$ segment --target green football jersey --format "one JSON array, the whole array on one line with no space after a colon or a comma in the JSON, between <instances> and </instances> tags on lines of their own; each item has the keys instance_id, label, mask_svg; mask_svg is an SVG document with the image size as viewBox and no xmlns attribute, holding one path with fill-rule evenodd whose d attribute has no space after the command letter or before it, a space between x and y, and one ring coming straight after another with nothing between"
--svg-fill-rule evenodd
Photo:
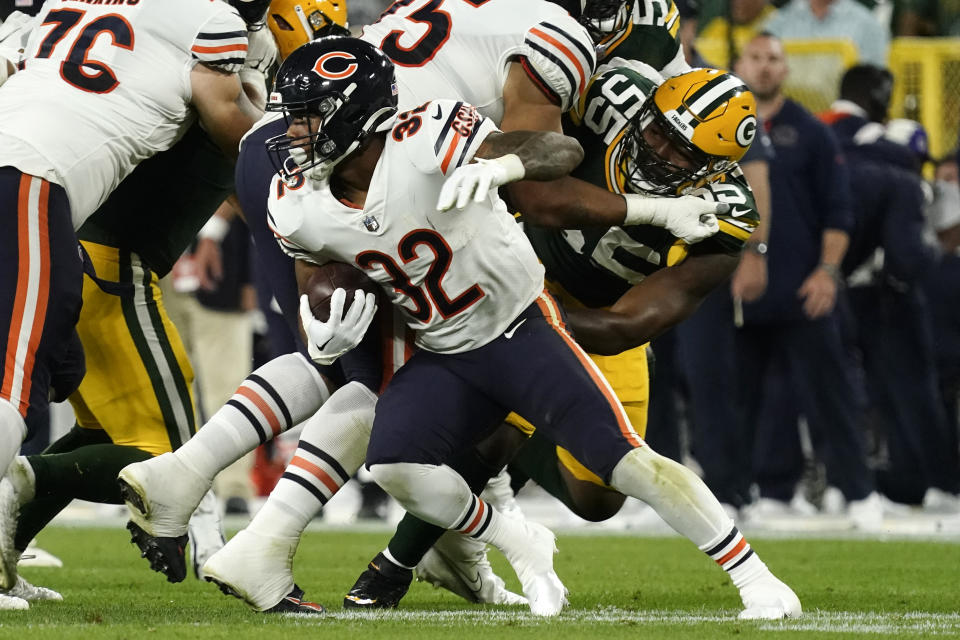
<instances>
[{"instance_id":1,"label":"green football jersey","mask_svg":"<svg viewBox=\"0 0 960 640\"><path fill-rule=\"evenodd\" d=\"M679 56L681 47L678 37L680 22L679 13L673 0L634 0L632 20L623 34L610 36L598 43L598 61L602 62L613 57L642 61L658 70L662 70Z\"/></svg>"},{"instance_id":2,"label":"green football jersey","mask_svg":"<svg viewBox=\"0 0 960 640\"><path fill-rule=\"evenodd\" d=\"M225 156L198 124L194 124L173 147L142 162L118 187L77 232L80 239L135 252L160 278L169 272L173 264L190 245L199 230L227 197L234 191L234 161Z\"/></svg>"},{"instance_id":3,"label":"green football jersey","mask_svg":"<svg viewBox=\"0 0 960 640\"><path fill-rule=\"evenodd\" d=\"M728 214L718 216L721 230L714 236L690 247L663 228L644 225L621 227L558 230L526 225L526 232L546 270L547 276L588 307L610 306L632 286L655 271L677 264L690 255L717 253L737 255L759 220L752 192L738 166L708 184L699 185L686 193L731 205ZM563 130L580 142L584 150L584 160L571 175L618 193L626 192L624 177L618 167L618 158L629 123L657 86L655 82L634 70L622 67L606 68L593 77L575 109L566 116Z\"/></svg>"}]
</instances>

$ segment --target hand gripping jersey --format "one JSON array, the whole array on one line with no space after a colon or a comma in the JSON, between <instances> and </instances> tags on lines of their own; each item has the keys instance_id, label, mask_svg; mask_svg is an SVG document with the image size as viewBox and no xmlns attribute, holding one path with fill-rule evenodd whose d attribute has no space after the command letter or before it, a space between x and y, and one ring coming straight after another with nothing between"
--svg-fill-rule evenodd
<instances>
[{"instance_id":1,"label":"hand gripping jersey","mask_svg":"<svg viewBox=\"0 0 960 640\"><path fill-rule=\"evenodd\" d=\"M690 253L738 253L759 220L752 193L738 166L712 183L699 185L687 193L730 204L730 213L719 216L720 233L690 247L662 228L644 225L576 230L555 230L526 225L527 234L546 269L548 279L556 282L587 307L610 306L631 287L653 272L679 263ZM623 176L618 169L617 158L628 124L657 85L654 80L630 68L604 66L591 81L585 94L564 124L565 134L578 138L586 157L571 175L618 193L626 192Z\"/></svg>"},{"instance_id":2,"label":"hand gripping jersey","mask_svg":"<svg viewBox=\"0 0 960 640\"><path fill-rule=\"evenodd\" d=\"M284 249L293 256L321 264L332 260L358 265L385 290L392 302L402 308L408 326L416 332L416 345L433 352L456 353L478 348L495 339L542 292L544 271L525 236L494 191L481 203L471 202L465 209L438 212L435 207L444 180L456 167L469 162L485 137L496 129L492 122L461 101L439 100L398 115L375 170L362 210L343 203L332 194L328 183L302 178L288 184L274 176L268 203L271 226Z\"/></svg>"},{"instance_id":3,"label":"hand gripping jersey","mask_svg":"<svg viewBox=\"0 0 960 640\"><path fill-rule=\"evenodd\" d=\"M412 108L429 100L442 98L465 101L475 106L482 115L499 124L503 114L503 88L510 61L519 59L535 83L565 111L573 105L592 73L596 63L594 46L587 31L564 10L543 0L399 0L391 5L376 23L365 27L361 38L380 48L395 64L401 110Z\"/></svg>"},{"instance_id":4,"label":"hand gripping jersey","mask_svg":"<svg viewBox=\"0 0 960 640\"><path fill-rule=\"evenodd\" d=\"M24 55L24 70L13 75L0 90L0 166L9 165L64 186L69 197L75 229L96 210L114 188L142 160L171 147L192 121L190 71L198 61L234 73L242 67L247 46L246 27L236 11L224 2L205 0L130 0L106 3L76 0L50 0L36 18Z\"/></svg>"}]
</instances>

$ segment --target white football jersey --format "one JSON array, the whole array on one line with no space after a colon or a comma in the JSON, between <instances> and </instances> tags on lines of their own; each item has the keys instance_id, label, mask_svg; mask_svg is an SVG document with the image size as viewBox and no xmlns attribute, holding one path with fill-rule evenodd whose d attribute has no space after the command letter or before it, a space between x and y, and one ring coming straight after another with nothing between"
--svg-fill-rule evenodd
<instances>
[{"instance_id":1,"label":"white football jersey","mask_svg":"<svg viewBox=\"0 0 960 640\"><path fill-rule=\"evenodd\" d=\"M234 73L242 67L247 47L246 26L234 8L218 0L126 0L103 3L77 0L49 0L37 17L23 56L24 69L11 77L0 89L0 166L8 165L60 184L68 193L75 229L83 223L140 161L171 147L192 121L190 71L199 61Z\"/></svg>"},{"instance_id":2,"label":"white football jersey","mask_svg":"<svg viewBox=\"0 0 960 640\"><path fill-rule=\"evenodd\" d=\"M544 271L526 237L493 189L482 203L471 202L464 210L436 211L436 203L447 174L471 159L485 137L497 128L472 107L461 102L443 100L427 103L424 108L398 115L375 170L363 209L355 208L335 198L326 182L301 178L291 183L274 176L268 202L269 222L284 250L295 257L318 263L338 261L359 266L386 291L392 302L401 308L420 348L443 353L455 353L477 348L495 339L543 290Z\"/></svg>"},{"instance_id":3,"label":"white football jersey","mask_svg":"<svg viewBox=\"0 0 960 640\"><path fill-rule=\"evenodd\" d=\"M427 101L444 98L464 101L475 106L481 114L499 124L503 114L503 88L510 61L519 59L533 80L566 111L571 107L591 76L596 63L594 44L584 27L557 5L541 0L413 0L395 2L376 23L364 27L361 38L380 48L394 61L401 110L413 108Z\"/></svg>"}]
</instances>

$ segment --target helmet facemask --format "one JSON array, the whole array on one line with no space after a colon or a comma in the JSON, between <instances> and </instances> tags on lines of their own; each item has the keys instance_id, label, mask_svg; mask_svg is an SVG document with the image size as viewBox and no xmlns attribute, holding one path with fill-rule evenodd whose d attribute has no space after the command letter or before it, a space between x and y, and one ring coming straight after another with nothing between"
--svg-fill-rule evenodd
<instances>
[{"instance_id":1,"label":"helmet facemask","mask_svg":"<svg viewBox=\"0 0 960 640\"><path fill-rule=\"evenodd\" d=\"M598 43L606 38L619 36L626 31L632 17L633 0L582 0L582 9L579 21L586 28L594 42Z\"/></svg>"},{"instance_id":2,"label":"helmet facemask","mask_svg":"<svg viewBox=\"0 0 960 640\"><path fill-rule=\"evenodd\" d=\"M363 106L351 104L351 96L357 84L350 84L344 92L330 92L319 98L304 102L284 102L279 94L274 94L265 108L269 111L282 111L289 129L295 120L302 118L307 121L308 135L291 138L286 133L266 140L266 147L272 163L279 174L287 180L301 174L316 180L326 180L341 161L360 146L371 133L380 129L384 123L388 123L395 112L395 108L385 107L369 115ZM315 129L316 116L320 119Z\"/></svg>"},{"instance_id":3,"label":"helmet facemask","mask_svg":"<svg viewBox=\"0 0 960 640\"><path fill-rule=\"evenodd\" d=\"M727 170L732 165L727 159L706 153L684 137L659 110L651 96L632 120L619 154L618 169L625 177L628 189L633 192L664 196L676 196L690 188L696 187ZM665 159L650 145L644 135L644 131L652 126L688 159L691 166L681 166Z\"/></svg>"},{"instance_id":4,"label":"helmet facemask","mask_svg":"<svg viewBox=\"0 0 960 640\"><path fill-rule=\"evenodd\" d=\"M381 51L372 45L356 38L327 37L304 44L293 51L284 61L277 72L274 86L265 110L283 113L287 126L286 134L275 136L265 142L272 163L280 175L286 179L303 176L321 180L328 178L336 166L364 143L372 133L386 130L392 122L397 111L397 88L393 64Z\"/></svg>"}]
</instances>

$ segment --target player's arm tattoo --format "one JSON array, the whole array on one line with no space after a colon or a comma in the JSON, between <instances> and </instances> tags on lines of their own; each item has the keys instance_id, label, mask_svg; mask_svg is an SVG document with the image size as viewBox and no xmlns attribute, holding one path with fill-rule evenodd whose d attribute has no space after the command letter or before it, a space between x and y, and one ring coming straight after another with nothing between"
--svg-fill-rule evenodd
<instances>
[{"instance_id":1,"label":"player's arm tattoo","mask_svg":"<svg viewBox=\"0 0 960 640\"><path fill-rule=\"evenodd\" d=\"M542 131L511 131L490 133L482 143L475 156L487 159L497 158L509 154L516 154L523 164L525 172L524 180L548 181L558 179L566 175L583 160L583 151L578 141L561 133Z\"/></svg>"}]
</instances>

